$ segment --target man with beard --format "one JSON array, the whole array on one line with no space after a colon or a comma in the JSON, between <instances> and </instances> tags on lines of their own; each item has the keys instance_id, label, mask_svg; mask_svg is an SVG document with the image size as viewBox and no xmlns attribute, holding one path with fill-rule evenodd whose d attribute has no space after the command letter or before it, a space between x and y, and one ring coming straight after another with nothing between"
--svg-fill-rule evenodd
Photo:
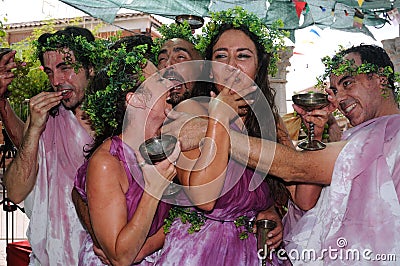
<instances>
[{"instance_id":1,"label":"man with beard","mask_svg":"<svg viewBox=\"0 0 400 266\"><path fill-rule=\"evenodd\" d=\"M163 77L169 79L175 86L170 92L169 102L174 107L183 101L191 98L193 89L197 80L200 76L202 63L201 62L190 64L177 65L177 64L197 60L202 60L201 54L197 51L192 43L182 38L174 38L166 41L162 46L158 55L158 70L166 69L164 71ZM185 82L187 80L190 82Z\"/></svg>"}]
</instances>

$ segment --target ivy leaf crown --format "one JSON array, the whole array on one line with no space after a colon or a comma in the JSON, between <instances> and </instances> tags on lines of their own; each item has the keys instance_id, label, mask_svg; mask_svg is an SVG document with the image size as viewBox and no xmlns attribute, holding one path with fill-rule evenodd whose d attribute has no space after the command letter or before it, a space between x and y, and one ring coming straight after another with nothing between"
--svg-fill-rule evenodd
<instances>
[{"instance_id":1,"label":"ivy leaf crown","mask_svg":"<svg viewBox=\"0 0 400 266\"><path fill-rule=\"evenodd\" d=\"M161 38L158 38L154 40L154 44L152 48L152 53L156 56L155 61L157 65L158 63L158 56L161 48L164 43L169 40L174 38L178 38L183 39L195 45L197 44L198 40L193 34L190 26L188 22L186 21L185 21L181 23L172 23L168 25L165 24L161 26L158 30L162 36Z\"/></svg>"},{"instance_id":2,"label":"ivy leaf crown","mask_svg":"<svg viewBox=\"0 0 400 266\"><path fill-rule=\"evenodd\" d=\"M211 43L212 39L218 34L222 26L226 24L232 25L234 28L245 27L257 37L264 48L265 52L271 55L271 58L269 72L273 75L277 73L277 62L279 61L278 52L285 49L284 38L289 36L288 32L283 30L283 22L280 20L273 22L271 26L267 26L256 14L247 11L239 6L223 11L211 13L211 20L202 29L202 33L196 46L197 51L198 50L204 55L207 48Z\"/></svg>"},{"instance_id":3,"label":"ivy leaf crown","mask_svg":"<svg viewBox=\"0 0 400 266\"><path fill-rule=\"evenodd\" d=\"M95 70L98 70L108 62L112 56L108 51L109 45L114 41L113 38L107 39L97 39L93 41L87 40L84 36L64 35L55 35L48 36L45 43L41 43L36 40L33 43L36 49L35 54L36 58L38 58L40 54L49 51L59 51L64 53L66 62L73 66L76 72L82 67L93 66ZM73 62L71 52L72 51L76 60Z\"/></svg>"},{"instance_id":4,"label":"ivy leaf crown","mask_svg":"<svg viewBox=\"0 0 400 266\"><path fill-rule=\"evenodd\" d=\"M146 65L147 60L145 56L147 49L147 44L142 45L138 45L128 52L124 46L123 46L112 52L113 58L107 66L104 69L100 70L108 76L108 85L103 89L97 87L87 92L82 108L89 117L97 137L109 127L115 129L119 126L116 118L118 97L127 92L139 86L145 79L143 75L142 67Z\"/></svg>"},{"instance_id":5,"label":"ivy leaf crown","mask_svg":"<svg viewBox=\"0 0 400 266\"><path fill-rule=\"evenodd\" d=\"M354 60L350 60L343 58L348 54L345 49L341 44L338 50L333 57L327 56L323 57L321 60L325 67L325 70L323 74L317 77L317 82L316 87L322 89L326 87L327 81L330 75L340 76L346 74L346 75L355 76L361 74L367 74L374 73L380 76L386 77L389 81L387 88L389 88L391 83L397 98L396 100L399 104L400 100L400 94L399 96L400 89L398 85L400 82L400 74L394 71L390 66L382 67L368 62L364 62L360 65L356 65ZM385 87L381 94L386 97L388 96L388 92Z\"/></svg>"}]
</instances>

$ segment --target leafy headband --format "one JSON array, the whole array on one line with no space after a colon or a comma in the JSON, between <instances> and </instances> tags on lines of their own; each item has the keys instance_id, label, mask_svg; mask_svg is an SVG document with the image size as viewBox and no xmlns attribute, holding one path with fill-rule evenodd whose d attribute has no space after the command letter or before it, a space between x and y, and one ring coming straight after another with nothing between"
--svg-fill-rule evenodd
<instances>
[{"instance_id":1,"label":"leafy headband","mask_svg":"<svg viewBox=\"0 0 400 266\"><path fill-rule=\"evenodd\" d=\"M108 40L101 39L97 39L93 41L88 41L85 37L80 35L76 36L70 35L54 35L47 37L47 38L44 44L37 41L33 41L36 48L35 54L37 58L41 53L48 51L65 51L65 60L72 65L76 71L84 65L89 66L87 65L93 66L96 70L100 69L112 58L112 54L108 52L108 47L113 41L112 39ZM74 51L73 52L76 59L75 62L72 62L70 51ZM68 48L69 51L63 50L64 48Z\"/></svg>"},{"instance_id":2,"label":"leafy headband","mask_svg":"<svg viewBox=\"0 0 400 266\"><path fill-rule=\"evenodd\" d=\"M86 94L86 99L82 107L89 117L97 135L100 135L107 127L117 128L118 123L115 117L117 110L117 102L120 95L133 89L146 79L142 74L142 68L146 63L147 60L144 55L146 54L147 44L135 46L131 51L127 52L124 46L114 51L114 59L102 71L106 73L109 83L104 89L95 88Z\"/></svg>"},{"instance_id":3,"label":"leafy headband","mask_svg":"<svg viewBox=\"0 0 400 266\"><path fill-rule=\"evenodd\" d=\"M164 43L169 40L174 38L178 38L183 39L193 44L194 46L198 42L197 38L193 35L191 28L188 22L184 21L183 23L172 23L168 25L164 24L157 30L161 33L162 37L155 40L154 39L154 44L152 48L152 51L156 58L156 62L158 63L158 56L161 48Z\"/></svg>"},{"instance_id":4,"label":"leafy headband","mask_svg":"<svg viewBox=\"0 0 400 266\"><path fill-rule=\"evenodd\" d=\"M398 85L400 82L400 74L396 72L389 66L384 67L384 68L374 64L366 62L364 62L360 65L355 64L354 60L350 60L343 58L347 54L343 46L340 46L339 50L334 57L326 56L321 59L321 60L325 67L325 72L321 76L317 77L317 83L316 87L320 88L324 88L326 83L325 82L330 75L340 76L346 74L346 75L355 76L361 74L377 73L377 75L386 77L388 79L389 83L387 87L392 87L397 96L396 102L400 102L400 94L399 96L400 89ZM385 88L382 93L383 96L387 96L388 91Z\"/></svg>"},{"instance_id":5,"label":"leafy headband","mask_svg":"<svg viewBox=\"0 0 400 266\"><path fill-rule=\"evenodd\" d=\"M211 13L211 19L203 29L203 33L200 37L196 48L204 55L207 48L211 43L211 41L220 31L222 26L227 24L237 28L244 26L257 37L261 45L263 46L266 53L271 54L271 58L269 72L273 75L277 73L277 62L279 61L278 52L284 49L284 37L288 37L288 33L278 29L283 27L283 23L281 20L274 22L269 28L256 14L245 11L242 7L237 6L237 7L223 11Z\"/></svg>"}]
</instances>

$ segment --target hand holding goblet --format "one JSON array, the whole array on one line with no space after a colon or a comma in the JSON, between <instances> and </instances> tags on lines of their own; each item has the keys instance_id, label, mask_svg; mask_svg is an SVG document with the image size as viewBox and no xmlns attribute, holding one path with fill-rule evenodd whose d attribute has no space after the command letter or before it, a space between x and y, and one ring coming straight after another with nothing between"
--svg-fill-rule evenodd
<instances>
[{"instance_id":1,"label":"hand holding goblet","mask_svg":"<svg viewBox=\"0 0 400 266\"><path fill-rule=\"evenodd\" d=\"M302 108L307 111L310 111L323 108L329 105L328 96L327 94L319 93L305 93L301 94L293 95L292 99L294 103ZM307 150L312 150L310 151L323 149L327 146L319 140L314 139L314 124L310 122L309 127L308 136L306 140L298 144L299 148Z\"/></svg>"}]
</instances>

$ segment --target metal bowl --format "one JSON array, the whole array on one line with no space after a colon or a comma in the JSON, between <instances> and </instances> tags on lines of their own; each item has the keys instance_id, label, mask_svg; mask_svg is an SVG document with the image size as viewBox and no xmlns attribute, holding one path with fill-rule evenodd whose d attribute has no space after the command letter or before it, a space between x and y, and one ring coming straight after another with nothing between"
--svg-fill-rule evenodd
<instances>
[{"instance_id":1,"label":"metal bowl","mask_svg":"<svg viewBox=\"0 0 400 266\"><path fill-rule=\"evenodd\" d=\"M176 141L177 143L177 138L171 135L163 135L155 137L146 140L145 142L140 145L139 150L141 154L145 160L148 164L154 164L161 161L166 159L173 151L175 147Z\"/></svg>"},{"instance_id":2,"label":"metal bowl","mask_svg":"<svg viewBox=\"0 0 400 266\"><path fill-rule=\"evenodd\" d=\"M194 30L202 27L204 23L204 19L202 17L194 15L179 15L175 17L175 22L179 24L180 23L184 23L182 22L187 21L193 31Z\"/></svg>"},{"instance_id":3,"label":"metal bowl","mask_svg":"<svg viewBox=\"0 0 400 266\"><path fill-rule=\"evenodd\" d=\"M298 105L307 111L311 111L315 109L319 109L324 107L328 105L329 103L328 99L328 95L323 93L314 92L312 93L307 93L297 94L292 96L292 101L297 105Z\"/></svg>"}]
</instances>

